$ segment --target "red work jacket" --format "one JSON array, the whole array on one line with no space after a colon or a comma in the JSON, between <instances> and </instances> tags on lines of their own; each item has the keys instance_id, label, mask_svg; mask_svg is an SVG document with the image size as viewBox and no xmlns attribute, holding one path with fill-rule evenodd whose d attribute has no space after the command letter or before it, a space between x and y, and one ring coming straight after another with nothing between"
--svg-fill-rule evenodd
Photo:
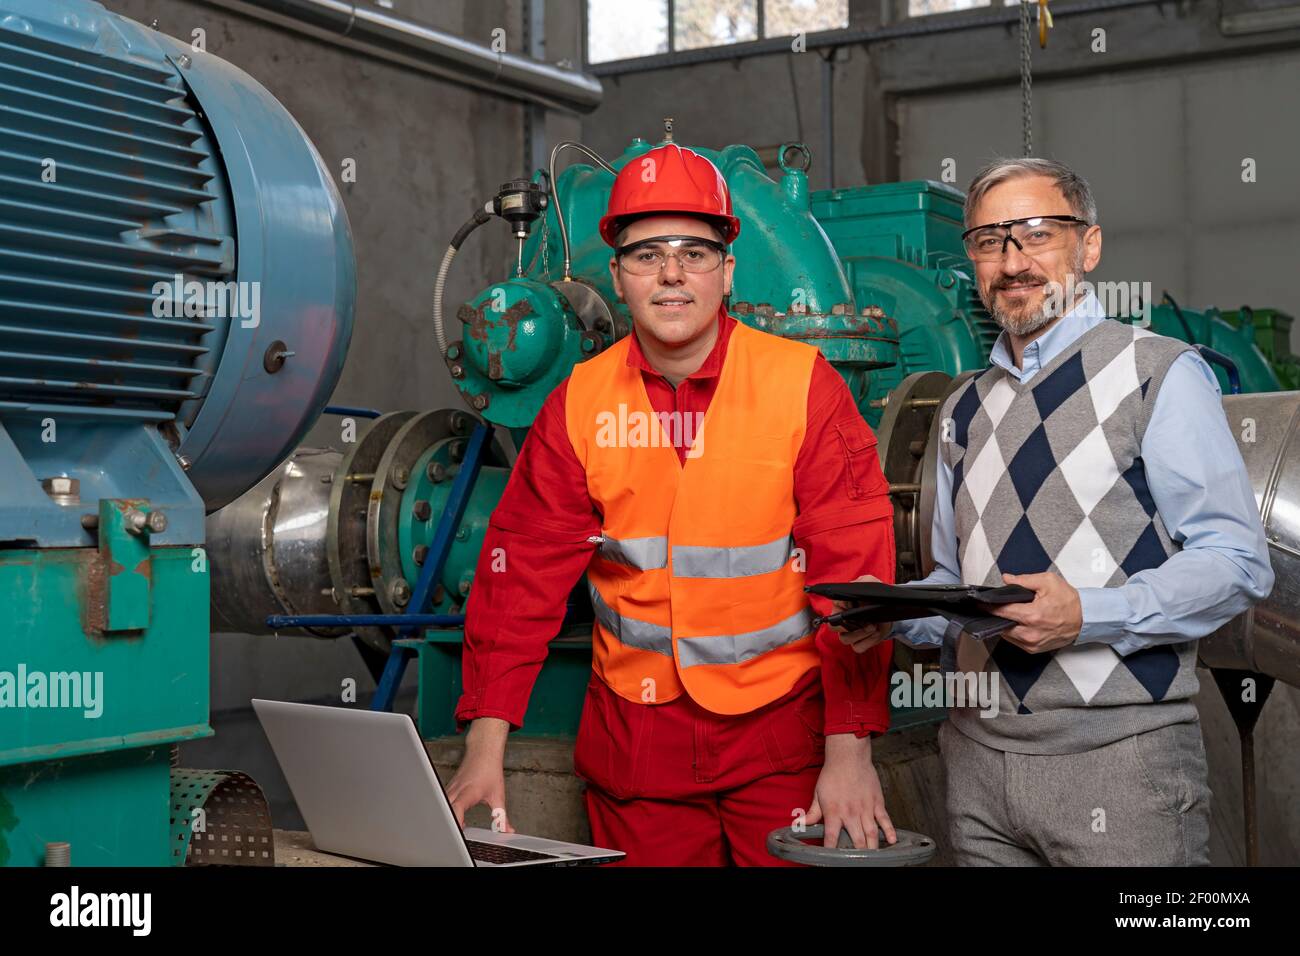
<instances>
[{"instance_id":1,"label":"red work jacket","mask_svg":"<svg viewBox=\"0 0 1300 956\"><path fill-rule=\"evenodd\" d=\"M567 434L565 407L567 379L549 395L521 449L505 491L490 520L467 605L462 670L463 692L455 711L460 725L480 717L500 717L519 730L540 667L564 616L565 601L592 559L602 520L589 495L585 474ZM795 466L794 489L798 511L793 530L794 542L806 555L807 584L850 580L869 573L888 583L895 579L895 550L887 484L878 461L875 437L859 413L843 378L819 354L809 385L806 433ZM887 690L891 647L888 641L859 656L827 625L815 635L821 658L820 675L813 669L786 697L804 699L818 676L825 703L821 730L826 734L878 735L888 729ZM717 342L699 369L674 387L649 365L634 335L626 362L640 369L655 412L704 413L713 397L736 320L720 308ZM674 707L677 702L654 705L630 702L610 693L615 708ZM812 607L821 615L832 610L828 600L812 595ZM493 553L506 555L505 569L493 569ZM676 448L684 463L688 448Z\"/></svg>"}]
</instances>

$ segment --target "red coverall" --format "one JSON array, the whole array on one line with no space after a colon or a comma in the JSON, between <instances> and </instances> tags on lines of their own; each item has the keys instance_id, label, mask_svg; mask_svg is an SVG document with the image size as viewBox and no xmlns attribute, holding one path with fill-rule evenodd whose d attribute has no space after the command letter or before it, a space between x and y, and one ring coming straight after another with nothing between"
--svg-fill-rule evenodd
<instances>
[{"instance_id":1,"label":"red coverall","mask_svg":"<svg viewBox=\"0 0 1300 956\"><path fill-rule=\"evenodd\" d=\"M816 635L823 666L805 673L787 695L751 713L729 717L705 711L686 694L665 704L625 701L592 674L573 756L577 774L588 783L586 797L594 844L626 851L626 865L778 865L764 847L767 834L809 809L824 756L824 734L878 735L888 729L887 687L891 647L888 641L859 656L825 624ZM586 539L600 534L601 518L588 495L585 474L568 438L565 421L566 380L549 395L523 445L501 501L491 517L466 610L462 695L455 710L460 726L479 717L502 718L519 730L536 677L564 615L566 598L584 572L596 547ZM795 464L794 486L799 512L793 530L796 546L805 550L807 583L852 580L866 573L892 583L895 566L892 507L870 429L862 419L843 379L822 356L816 358L809 389L806 435ZM657 412L704 413L714 393L736 320L720 308L718 342L699 369L674 387L649 365L634 337L627 361L641 368L649 399ZM491 556L496 548L504 548L505 570L493 571ZM816 613L830 613L830 601L810 595Z\"/></svg>"}]
</instances>

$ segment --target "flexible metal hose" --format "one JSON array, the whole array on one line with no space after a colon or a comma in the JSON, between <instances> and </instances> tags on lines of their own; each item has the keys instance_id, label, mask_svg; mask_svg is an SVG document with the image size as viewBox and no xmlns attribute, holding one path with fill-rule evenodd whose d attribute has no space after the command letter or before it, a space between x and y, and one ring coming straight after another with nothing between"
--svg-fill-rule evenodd
<instances>
[{"instance_id":1,"label":"flexible metal hose","mask_svg":"<svg viewBox=\"0 0 1300 956\"><path fill-rule=\"evenodd\" d=\"M564 141L557 144L551 152L548 168L548 174L553 192L554 205L561 235L564 259L563 270L563 280L568 281L571 277L571 268L570 245L562 205L558 192L558 184L555 173L555 165L558 154L567 147L583 153L612 175L617 176L617 171L607 162L591 149L580 143L572 141Z\"/></svg>"},{"instance_id":2,"label":"flexible metal hose","mask_svg":"<svg viewBox=\"0 0 1300 956\"><path fill-rule=\"evenodd\" d=\"M433 310L434 330L440 353L445 358L448 345L443 319L443 299L446 279L450 271L452 262L460 247L472 231L491 219L493 214L492 203L489 202L466 221L454 235L440 265L435 282Z\"/></svg>"}]
</instances>

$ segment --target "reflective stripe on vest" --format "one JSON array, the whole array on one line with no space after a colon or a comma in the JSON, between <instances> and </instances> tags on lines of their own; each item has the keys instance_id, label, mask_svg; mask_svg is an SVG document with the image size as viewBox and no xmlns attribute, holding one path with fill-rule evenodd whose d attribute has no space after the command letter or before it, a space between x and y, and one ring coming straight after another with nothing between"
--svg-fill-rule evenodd
<instances>
[{"instance_id":1,"label":"reflective stripe on vest","mask_svg":"<svg viewBox=\"0 0 1300 956\"><path fill-rule=\"evenodd\" d=\"M765 544L731 547L673 546L672 551L673 577L708 578L735 578L770 573L780 569L790 555L793 545L791 537L787 535Z\"/></svg>"},{"instance_id":2,"label":"reflective stripe on vest","mask_svg":"<svg viewBox=\"0 0 1300 956\"><path fill-rule=\"evenodd\" d=\"M666 536L656 536L624 539L620 540L604 535L599 546L601 556L613 562L643 570L652 570L667 567L668 541Z\"/></svg>"},{"instance_id":3,"label":"reflective stripe on vest","mask_svg":"<svg viewBox=\"0 0 1300 956\"><path fill-rule=\"evenodd\" d=\"M733 547L677 546L672 548L673 576L696 578L735 578L770 573L780 569L792 552L793 544L791 537L787 535L765 544ZM619 540L604 535L599 546L600 555L607 560L641 570L656 570L667 566L668 540L666 536L654 536Z\"/></svg>"},{"instance_id":4,"label":"reflective stripe on vest","mask_svg":"<svg viewBox=\"0 0 1300 956\"><path fill-rule=\"evenodd\" d=\"M596 619L603 627L624 645L672 657L672 635L669 627L622 616L608 606L594 584L589 583L589 590Z\"/></svg>"},{"instance_id":5,"label":"reflective stripe on vest","mask_svg":"<svg viewBox=\"0 0 1300 956\"><path fill-rule=\"evenodd\" d=\"M734 635L713 635L678 638L678 651L682 668L702 664L737 664L800 639L811 633L812 612L805 608L775 625L755 631ZM606 604L596 587L588 583L596 619L609 632L625 645L672 657L672 639L669 627L620 615Z\"/></svg>"},{"instance_id":6,"label":"reflective stripe on vest","mask_svg":"<svg viewBox=\"0 0 1300 956\"><path fill-rule=\"evenodd\" d=\"M812 615L806 608L775 625L759 630L742 634L678 638L678 651L680 666L686 668L701 664L737 664L805 637L811 632Z\"/></svg>"}]
</instances>

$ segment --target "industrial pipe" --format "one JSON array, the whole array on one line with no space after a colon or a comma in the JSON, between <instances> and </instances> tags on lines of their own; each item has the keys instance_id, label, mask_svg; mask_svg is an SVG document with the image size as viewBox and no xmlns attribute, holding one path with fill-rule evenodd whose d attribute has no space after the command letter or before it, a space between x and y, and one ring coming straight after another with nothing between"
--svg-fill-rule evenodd
<instances>
[{"instance_id":1,"label":"industrial pipe","mask_svg":"<svg viewBox=\"0 0 1300 956\"><path fill-rule=\"evenodd\" d=\"M388 11L341 0L204 0L211 5L235 11L473 87L487 90L510 98L572 112L589 113L602 102L603 90L600 80L581 72L511 53L499 52Z\"/></svg>"}]
</instances>

